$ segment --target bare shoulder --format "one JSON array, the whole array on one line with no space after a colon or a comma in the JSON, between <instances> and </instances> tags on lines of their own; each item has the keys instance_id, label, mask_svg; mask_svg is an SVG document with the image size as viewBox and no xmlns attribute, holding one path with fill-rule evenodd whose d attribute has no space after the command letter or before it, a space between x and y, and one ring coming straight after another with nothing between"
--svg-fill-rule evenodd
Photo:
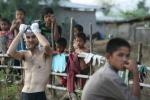
<instances>
[{"instance_id":1,"label":"bare shoulder","mask_svg":"<svg viewBox=\"0 0 150 100\"><path fill-rule=\"evenodd\" d=\"M51 48L47 47L49 48L39 47L38 46L39 52L42 52L45 56L49 56L48 57L52 55L52 51Z\"/></svg>"}]
</instances>

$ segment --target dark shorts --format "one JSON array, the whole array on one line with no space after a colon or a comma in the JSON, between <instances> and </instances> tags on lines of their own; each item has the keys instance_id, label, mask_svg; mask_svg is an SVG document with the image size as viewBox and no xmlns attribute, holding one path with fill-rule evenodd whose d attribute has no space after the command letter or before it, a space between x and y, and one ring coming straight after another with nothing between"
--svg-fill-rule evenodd
<instances>
[{"instance_id":1,"label":"dark shorts","mask_svg":"<svg viewBox=\"0 0 150 100\"><path fill-rule=\"evenodd\" d=\"M22 92L21 96L21 100L46 100L46 97L45 92L41 92L29 93Z\"/></svg>"}]
</instances>

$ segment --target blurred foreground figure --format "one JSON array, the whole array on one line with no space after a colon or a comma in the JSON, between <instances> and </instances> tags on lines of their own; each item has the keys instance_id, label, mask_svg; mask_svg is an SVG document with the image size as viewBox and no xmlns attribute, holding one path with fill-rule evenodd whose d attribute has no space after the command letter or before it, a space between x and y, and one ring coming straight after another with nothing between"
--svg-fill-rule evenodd
<instances>
[{"instance_id":1,"label":"blurred foreground figure","mask_svg":"<svg viewBox=\"0 0 150 100\"><path fill-rule=\"evenodd\" d=\"M107 60L105 65L102 67L96 72L93 75L88 81L85 86L83 91L82 98L81 100L139 100L140 92L139 79L139 75L136 63L133 61L129 59L130 51L131 48L128 42L123 39L119 38L114 38L109 41L106 47L106 56ZM123 81L119 76L117 72L120 70L124 70L127 69L133 74L133 84L132 89L130 92L129 87L126 86Z\"/></svg>"}]
</instances>

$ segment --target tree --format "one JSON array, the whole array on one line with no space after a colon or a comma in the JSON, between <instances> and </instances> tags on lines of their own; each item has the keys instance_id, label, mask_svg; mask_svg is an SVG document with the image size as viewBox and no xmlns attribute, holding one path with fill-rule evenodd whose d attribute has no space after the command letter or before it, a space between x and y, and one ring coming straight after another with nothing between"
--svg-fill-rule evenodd
<instances>
[{"instance_id":1,"label":"tree","mask_svg":"<svg viewBox=\"0 0 150 100\"><path fill-rule=\"evenodd\" d=\"M1 13L2 17L9 18L7 19L12 20L14 17L16 8L21 8L25 9L27 18L27 21L29 21L33 19L38 17L40 9L39 1L41 0L6 0L8 1L4 0L0 0L0 15Z\"/></svg>"}]
</instances>

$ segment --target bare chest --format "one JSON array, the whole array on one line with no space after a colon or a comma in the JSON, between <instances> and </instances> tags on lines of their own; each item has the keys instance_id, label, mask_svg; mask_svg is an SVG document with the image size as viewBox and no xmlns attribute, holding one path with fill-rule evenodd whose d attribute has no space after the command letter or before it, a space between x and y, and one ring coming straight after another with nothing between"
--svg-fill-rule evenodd
<instances>
[{"instance_id":1,"label":"bare chest","mask_svg":"<svg viewBox=\"0 0 150 100\"><path fill-rule=\"evenodd\" d=\"M46 69L50 67L50 60L49 59L51 58L47 58L43 56L43 55L39 53L39 54L33 56L29 55L28 54L25 58L25 62L24 60L23 65L26 71L27 70L32 70L36 71L37 69L37 71L42 70L48 70Z\"/></svg>"}]
</instances>

